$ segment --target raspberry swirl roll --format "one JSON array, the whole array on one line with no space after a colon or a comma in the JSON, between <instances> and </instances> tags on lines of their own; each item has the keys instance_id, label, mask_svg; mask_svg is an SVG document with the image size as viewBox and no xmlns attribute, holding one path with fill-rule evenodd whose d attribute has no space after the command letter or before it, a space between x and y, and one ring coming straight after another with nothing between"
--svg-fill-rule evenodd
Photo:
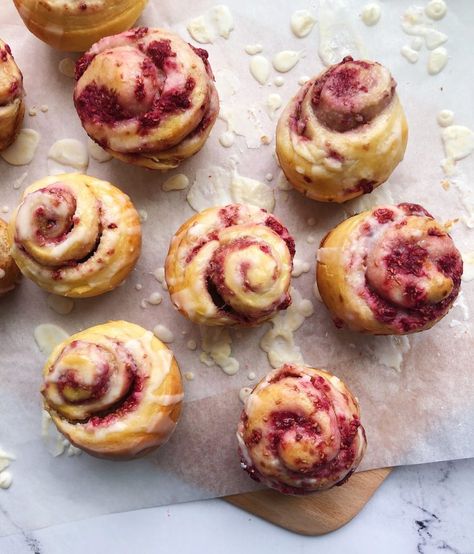
<instances>
[{"instance_id":1,"label":"raspberry swirl roll","mask_svg":"<svg viewBox=\"0 0 474 554\"><path fill-rule=\"evenodd\" d=\"M317 274L317 284L323 301L330 311L338 328L346 325L350 329L371 334L406 334L429 329L448 312L459 292L463 267L462 258L444 227L419 205L403 203L396 206L380 206L349 218L330 231L323 240L318 253Z\"/></svg>"},{"instance_id":2,"label":"raspberry swirl roll","mask_svg":"<svg viewBox=\"0 0 474 554\"><path fill-rule=\"evenodd\" d=\"M127 459L143 455L165 443L174 431L180 415L183 392L180 371L172 352L150 332L137 325L123 321L116 321L93 327L74 335L55 348L44 366L42 394L44 398L44 407L50 414L57 428L72 444L94 456L115 459Z\"/></svg>"},{"instance_id":3,"label":"raspberry swirl roll","mask_svg":"<svg viewBox=\"0 0 474 554\"><path fill-rule=\"evenodd\" d=\"M304 494L324 490L344 483L356 469L365 453L366 445L365 431L361 424L358 401L340 379L325 370L287 364L278 369L271 371L254 389L246 401L238 427L237 438L239 443L242 466L252 478L285 494Z\"/></svg>"},{"instance_id":4,"label":"raspberry swirl roll","mask_svg":"<svg viewBox=\"0 0 474 554\"><path fill-rule=\"evenodd\" d=\"M273 216L262 209L247 205L230 204L224 207L209 208L191 218L181 226L172 239L165 266L165 276L172 302L180 312L194 322L211 326L240 324L250 326L257 325L273 316L277 311L287 308L292 300L288 291L291 279L292 263L295 251L294 241L285 227Z\"/></svg>"},{"instance_id":5,"label":"raspberry swirl roll","mask_svg":"<svg viewBox=\"0 0 474 554\"><path fill-rule=\"evenodd\" d=\"M172 32L160 29L138 28L118 35L104 38L93 46L77 63L74 102L83 126L90 137L114 156L126 162L154 169L166 170L178 166L181 161L193 155L202 148L218 115L219 101L206 50L192 47Z\"/></svg>"},{"instance_id":6,"label":"raspberry swirl roll","mask_svg":"<svg viewBox=\"0 0 474 554\"><path fill-rule=\"evenodd\" d=\"M18 0L14 0L14 4L28 29L37 37L54 48L66 51L84 51L95 42L103 37L124 31L133 26L144 8L147 0Z\"/></svg>"},{"instance_id":7,"label":"raspberry swirl roll","mask_svg":"<svg viewBox=\"0 0 474 554\"><path fill-rule=\"evenodd\" d=\"M4 296L5 294L14 289L16 284L20 277L20 272L11 255L11 245L8 237L7 224L0 218L0 297Z\"/></svg>"},{"instance_id":8,"label":"raspberry swirl roll","mask_svg":"<svg viewBox=\"0 0 474 554\"><path fill-rule=\"evenodd\" d=\"M327 202L343 202L369 192L387 180L404 155L408 135L405 115L395 90L396 84L387 68L376 62L357 60L347 57L340 62L306 83L289 103L279 119L276 135L276 150L281 167L290 183L298 190L312 199Z\"/></svg>"},{"instance_id":9,"label":"raspberry swirl roll","mask_svg":"<svg viewBox=\"0 0 474 554\"><path fill-rule=\"evenodd\" d=\"M23 120L25 108L23 99L24 95L23 82L22 74L15 62L9 46L0 39L0 151L6 149L15 139Z\"/></svg>"},{"instance_id":10,"label":"raspberry swirl roll","mask_svg":"<svg viewBox=\"0 0 474 554\"><path fill-rule=\"evenodd\" d=\"M128 196L111 184L89 176L76 174L65 174L41 179L26 189L21 203L14 213L9 225L9 234L12 245L12 254L22 273L49 292L68 297L90 297L112 290L122 282L133 268L139 256L141 247L141 228L138 214Z\"/></svg>"}]
</instances>

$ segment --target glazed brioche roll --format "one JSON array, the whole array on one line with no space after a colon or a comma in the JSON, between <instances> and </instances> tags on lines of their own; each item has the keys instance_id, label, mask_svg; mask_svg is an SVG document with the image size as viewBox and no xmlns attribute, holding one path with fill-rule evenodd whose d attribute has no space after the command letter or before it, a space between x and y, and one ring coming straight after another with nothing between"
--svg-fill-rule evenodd
<instances>
[{"instance_id":1,"label":"glazed brioche roll","mask_svg":"<svg viewBox=\"0 0 474 554\"><path fill-rule=\"evenodd\" d=\"M7 224L0 218L0 297L4 296L5 294L14 289L16 284L20 278L20 272L11 255L11 245L8 237Z\"/></svg>"},{"instance_id":2,"label":"glazed brioche roll","mask_svg":"<svg viewBox=\"0 0 474 554\"><path fill-rule=\"evenodd\" d=\"M295 251L294 241L285 227L273 216L262 209L247 205L230 204L224 207L210 208L192 217L180 227L172 239L165 265L165 276L172 302L181 313L194 322L211 326L236 324L252 326L257 325L273 316L277 311L287 308L291 301L289 293L293 258Z\"/></svg>"},{"instance_id":3,"label":"glazed brioche roll","mask_svg":"<svg viewBox=\"0 0 474 554\"><path fill-rule=\"evenodd\" d=\"M15 139L21 125L23 121L25 108L23 99L24 95L23 82L22 74L15 62L10 49L9 45L0 40L0 151L6 149Z\"/></svg>"},{"instance_id":4,"label":"glazed brioche roll","mask_svg":"<svg viewBox=\"0 0 474 554\"><path fill-rule=\"evenodd\" d=\"M276 133L276 152L282 169L290 183L298 190L311 199L328 202L343 202L369 192L387 180L404 155L407 142L407 124L404 112L395 90L396 84L389 71L377 62L355 60L347 56L342 62L331 67L305 84L287 106L279 120Z\"/></svg>"},{"instance_id":5,"label":"glazed brioche roll","mask_svg":"<svg viewBox=\"0 0 474 554\"><path fill-rule=\"evenodd\" d=\"M251 477L267 486L286 494L304 494L324 490L344 483L356 469L365 453L366 445L365 431L360 422L360 414L358 401L343 382L335 376L324 370L290 364L286 364L279 369L271 371L254 389L246 401L238 427L237 435L241 456L241 464Z\"/></svg>"},{"instance_id":6,"label":"glazed brioche roll","mask_svg":"<svg viewBox=\"0 0 474 554\"><path fill-rule=\"evenodd\" d=\"M148 0L14 0L15 5L27 28L37 37L54 48L65 51L75 51L82 52L88 49L93 43L106 36L122 32L132 27L142 12Z\"/></svg>"},{"instance_id":7,"label":"glazed brioche roll","mask_svg":"<svg viewBox=\"0 0 474 554\"><path fill-rule=\"evenodd\" d=\"M12 246L12 254L22 273L44 289L55 294L71 297L90 297L112 290L122 282L133 268L139 256L141 247L141 228L138 214L128 196L110 183L85 175L73 174L46 177L36 182L26 189L21 203L14 213L9 225L9 233Z\"/></svg>"},{"instance_id":8,"label":"glazed brioche roll","mask_svg":"<svg viewBox=\"0 0 474 554\"><path fill-rule=\"evenodd\" d=\"M444 227L419 205L403 203L396 206L380 206L349 218L330 231L323 240L318 252L317 273L317 283L322 300L330 311L338 327L346 326L353 330L373 334L406 334L429 329L449 311L459 292L463 267L462 258Z\"/></svg>"},{"instance_id":9,"label":"glazed brioche roll","mask_svg":"<svg viewBox=\"0 0 474 554\"><path fill-rule=\"evenodd\" d=\"M73 445L97 457L116 459L127 459L143 455L165 443L174 431L180 415L183 392L180 371L172 352L150 332L137 325L123 321L115 321L87 329L72 336L54 349L44 366L42 393L44 400L44 407L50 414L57 428Z\"/></svg>"},{"instance_id":10,"label":"glazed brioche roll","mask_svg":"<svg viewBox=\"0 0 474 554\"><path fill-rule=\"evenodd\" d=\"M74 102L83 126L89 136L112 155L122 161L154 169L166 170L178 166L181 161L193 155L202 148L218 115L219 103L207 52L189 45L172 32L160 29L137 28L131 31L105 38L94 45L77 63Z\"/></svg>"}]
</instances>

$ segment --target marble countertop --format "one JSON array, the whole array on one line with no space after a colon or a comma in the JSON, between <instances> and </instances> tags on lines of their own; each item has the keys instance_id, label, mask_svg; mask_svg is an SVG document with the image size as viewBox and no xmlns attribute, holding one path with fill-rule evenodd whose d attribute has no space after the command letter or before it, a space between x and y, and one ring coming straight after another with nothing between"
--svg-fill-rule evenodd
<instances>
[{"instance_id":1,"label":"marble countertop","mask_svg":"<svg viewBox=\"0 0 474 554\"><path fill-rule=\"evenodd\" d=\"M342 548L350 549L351 554L365 554L374 552L386 554L414 553L427 554L442 552L458 554L474 554L474 459L398 468L390 475L365 508L354 520L336 532L320 537L304 537L283 530L217 499L105 516L50 528L30 533L20 530L18 534L0 539L0 553L5 554L75 554L106 552L117 554L149 554L173 547L176 552L194 554L199 552L232 554L246 551L277 554L281 553L342 552Z\"/></svg>"}]
</instances>

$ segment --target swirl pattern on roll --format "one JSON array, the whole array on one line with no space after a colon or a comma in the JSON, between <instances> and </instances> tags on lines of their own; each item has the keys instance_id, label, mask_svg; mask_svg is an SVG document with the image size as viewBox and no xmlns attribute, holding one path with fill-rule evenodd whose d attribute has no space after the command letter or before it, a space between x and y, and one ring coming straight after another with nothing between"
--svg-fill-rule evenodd
<instances>
[{"instance_id":1,"label":"swirl pattern on roll","mask_svg":"<svg viewBox=\"0 0 474 554\"><path fill-rule=\"evenodd\" d=\"M15 6L28 29L37 37L56 49L67 51L83 52L95 42L104 37L125 31L134 25L146 4L147 0L46 0L42 1L34 0L14 0Z\"/></svg>"},{"instance_id":2,"label":"swirl pattern on roll","mask_svg":"<svg viewBox=\"0 0 474 554\"><path fill-rule=\"evenodd\" d=\"M45 409L49 412L57 428L76 446L95 456L109 458L130 458L142 455L166 442L174 430L180 415L183 393L180 372L172 352L150 332L136 325L121 320L93 327L74 335L55 348L44 366L42 391Z\"/></svg>"},{"instance_id":3,"label":"swirl pattern on roll","mask_svg":"<svg viewBox=\"0 0 474 554\"><path fill-rule=\"evenodd\" d=\"M340 379L325 370L287 364L278 369L271 371L254 389L246 401L238 427L237 435L241 456L241 465L252 478L285 494L304 494L327 489L344 483L356 469L364 454L366 447L365 431L361 424L358 401Z\"/></svg>"},{"instance_id":4,"label":"swirl pattern on roll","mask_svg":"<svg viewBox=\"0 0 474 554\"><path fill-rule=\"evenodd\" d=\"M279 119L276 135L276 150L282 169L290 183L298 190L312 199L329 202L343 202L369 192L386 181L403 157L407 141L407 122L396 91L396 84L389 71L379 63L346 57L342 61L306 83L289 103Z\"/></svg>"},{"instance_id":5,"label":"swirl pattern on roll","mask_svg":"<svg viewBox=\"0 0 474 554\"><path fill-rule=\"evenodd\" d=\"M416 204L403 203L396 206L379 206L349 218L330 231L323 240L318 255L317 282L321 297L331 313L337 326L346 326L353 330L374 334L406 334L429 329L449 311L459 292L463 268L462 257L444 227L439 223L422 207Z\"/></svg>"},{"instance_id":6,"label":"swirl pattern on roll","mask_svg":"<svg viewBox=\"0 0 474 554\"><path fill-rule=\"evenodd\" d=\"M22 74L14 60L9 45L0 40L0 151L6 149L15 139L23 120L25 108L23 99L24 95L23 82Z\"/></svg>"},{"instance_id":7,"label":"swirl pattern on roll","mask_svg":"<svg viewBox=\"0 0 474 554\"><path fill-rule=\"evenodd\" d=\"M206 51L189 45L173 33L160 29L137 28L128 32L102 39L78 60L76 67L76 86L74 94L75 105L82 124L89 136L114 156L126 162L144 166L153 169L168 169L176 167L181 161L193 155L202 148L218 115L219 101Z\"/></svg>"},{"instance_id":8,"label":"swirl pattern on roll","mask_svg":"<svg viewBox=\"0 0 474 554\"><path fill-rule=\"evenodd\" d=\"M121 283L133 268L139 256L141 247L141 228L138 214L128 196L110 183L84 175L66 174L43 178L26 189L21 203L14 213L9 226L9 232L12 244L12 254L22 273L50 292L64 296L75 297L95 296L111 290Z\"/></svg>"},{"instance_id":9,"label":"swirl pattern on roll","mask_svg":"<svg viewBox=\"0 0 474 554\"><path fill-rule=\"evenodd\" d=\"M172 301L179 311L194 322L209 325L256 325L268 319L279 310L287 308L291 301L289 293L293 257L295 250L294 241L285 227L272 215L261 209L247 205L232 204L224 207L210 208L194 216L184 223L173 237L166 261L165 276Z\"/></svg>"}]
</instances>

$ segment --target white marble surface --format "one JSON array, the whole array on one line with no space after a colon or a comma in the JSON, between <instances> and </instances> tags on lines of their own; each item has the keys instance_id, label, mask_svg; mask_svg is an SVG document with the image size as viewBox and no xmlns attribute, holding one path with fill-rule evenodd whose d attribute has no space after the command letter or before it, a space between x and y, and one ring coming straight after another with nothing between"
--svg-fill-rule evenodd
<instances>
[{"instance_id":1,"label":"white marble surface","mask_svg":"<svg viewBox=\"0 0 474 554\"><path fill-rule=\"evenodd\" d=\"M0 554L77 554L105 552L117 554L144 554L169 551L171 547L178 553L241 553L246 551L272 554L322 552L326 554L337 553L350 548L351 554L366 554L374 552L386 554L435 553L474 554L474 459L399 468L392 473L359 516L340 530L322 537L303 537L278 528L231 506L220 500L212 500L111 515L53 527L35 532L21 531L16 535L0 539Z\"/></svg>"}]
</instances>

